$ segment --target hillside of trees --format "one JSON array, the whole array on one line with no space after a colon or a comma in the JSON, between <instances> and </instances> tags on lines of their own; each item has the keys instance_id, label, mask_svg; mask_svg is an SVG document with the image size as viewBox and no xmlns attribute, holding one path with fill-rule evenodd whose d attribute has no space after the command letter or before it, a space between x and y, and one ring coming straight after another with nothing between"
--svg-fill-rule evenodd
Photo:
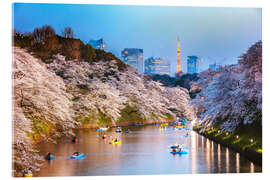
<instances>
[{"instance_id":1,"label":"hillside of trees","mask_svg":"<svg viewBox=\"0 0 270 180\"><path fill-rule=\"evenodd\" d=\"M189 103L190 98L187 90L183 88L173 87L164 87L159 83L152 80L147 76L138 74L135 69L124 64L112 54L101 50L94 49L89 45L85 45L78 39L56 35L51 27L46 26L41 28L35 33L26 34L14 33L13 62L12 74L13 86L13 166L14 176L19 176L21 171L25 168L32 168L32 171L38 171L43 159L38 152L35 145L40 142L49 141L57 142L57 138L63 136L73 136L73 128L94 128L104 125L126 125L136 123L149 123L175 120L176 116L181 116L190 119L196 118ZM36 37L36 33L39 34L45 33L46 35Z\"/></svg>"},{"instance_id":2,"label":"hillside of trees","mask_svg":"<svg viewBox=\"0 0 270 180\"><path fill-rule=\"evenodd\" d=\"M185 88L189 91L191 88L191 82L194 82L198 80L199 78L197 73L193 74L186 73L188 74L182 74L184 75L173 77L168 76L170 75L161 75L157 74L153 75L150 75L150 78L154 81L160 82L161 83L165 86L170 87L180 87ZM194 98L196 93L198 93L199 92L189 92L190 97L193 98Z\"/></svg>"},{"instance_id":3,"label":"hillside of trees","mask_svg":"<svg viewBox=\"0 0 270 180\"><path fill-rule=\"evenodd\" d=\"M85 61L90 63L94 62L116 60L119 70L126 70L126 65L119 59L113 54L109 52L105 52L104 50L94 49L90 44L85 44L79 39L74 38L74 33L71 28L65 28L63 32L62 31L62 36L56 34L55 30L49 25L45 25L39 28L35 28L33 32L29 33L21 33L13 29L13 46L24 48L34 56L40 59L45 63L51 63L54 55L60 54L65 56L66 60L70 60Z\"/></svg>"},{"instance_id":4,"label":"hillside of trees","mask_svg":"<svg viewBox=\"0 0 270 180\"><path fill-rule=\"evenodd\" d=\"M234 131L238 129L245 129L251 133L251 131L256 132L257 135L261 135L262 131L262 42L260 41L250 47L247 52L240 56L237 65L227 65L218 72L209 70L203 72L198 75L199 79L197 82L193 82L192 85L191 92L200 92L196 94L196 98L191 101L196 110L197 115L199 119L199 124L203 126L203 130L214 126L218 127L222 130L230 131Z\"/></svg>"},{"instance_id":5,"label":"hillside of trees","mask_svg":"<svg viewBox=\"0 0 270 180\"><path fill-rule=\"evenodd\" d=\"M165 86L171 87L175 87L177 86L185 88L189 90L190 90L191 86L190 85L191 81L196 81L200 78L198 78L198 73L192 74L187 73L180 76L172 77L171 77L168 75L158 75L160 74L150 75L150 76L152 80L157 81L161 83Z\"/></svg>"}]
</instances>

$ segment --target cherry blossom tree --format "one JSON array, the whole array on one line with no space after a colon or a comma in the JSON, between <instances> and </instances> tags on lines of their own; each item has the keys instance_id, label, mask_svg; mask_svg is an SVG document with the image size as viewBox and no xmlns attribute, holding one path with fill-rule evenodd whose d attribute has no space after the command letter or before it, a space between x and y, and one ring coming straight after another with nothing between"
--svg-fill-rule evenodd
<instances>
[{"instance_id":1,"label":"cherry blossom tree","mask_svg":"<svg viewBox=\"0 0 270 180\"><path fill-rule=\"evenodd\" d=\"M249 48L249 50L239 58L237 65L229 65L222 68L219 72L208 70L199 74L199 80L192 84L191 92L200 90L195 99L191 101L199 117L199 123L204 125L205 128L218 124L219 124L223 130L228 130L232 131L240 125L251 124L256 124L261 126L262 110L262 42L258 42Z\"/></svg>"}]
</instances>

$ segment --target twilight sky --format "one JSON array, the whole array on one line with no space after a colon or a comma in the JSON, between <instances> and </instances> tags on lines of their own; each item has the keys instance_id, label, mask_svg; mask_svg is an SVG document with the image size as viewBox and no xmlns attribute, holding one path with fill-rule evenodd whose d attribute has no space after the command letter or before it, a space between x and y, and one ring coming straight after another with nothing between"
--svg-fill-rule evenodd
<instances>
[{"instance_id":1,"label":"twilight sky","mask_svg":"<svg viewBox=\"0 0 270 180\"><path fill-rule=\"evenodd\" d=\"M195 55L201 57L203 61L201 69L206 69L215 59L217 63L223 64L236 64L238 56L245 52L252 44L262 39L262 12L260 8L230 8L196 7L162 6L138 6L116 5L104 5L42 4L18 3L13 6L13 23L14 28L21 32L32 32L35 27L40 27L46 24L51 25L59 35L63 29L68 26L72 27L75 33L75 36L85 42L91 39L95 39L104 38L108 46L108 50L119 56L122 49L127 48L142 48L144 51L144 59L153 56L160 56L171 61L171 74L175 74L176 68L177 36L179 36L181 43L181 62L184 73L186 71L186 62L187 56Z\"/></svg>"}]
</instances>

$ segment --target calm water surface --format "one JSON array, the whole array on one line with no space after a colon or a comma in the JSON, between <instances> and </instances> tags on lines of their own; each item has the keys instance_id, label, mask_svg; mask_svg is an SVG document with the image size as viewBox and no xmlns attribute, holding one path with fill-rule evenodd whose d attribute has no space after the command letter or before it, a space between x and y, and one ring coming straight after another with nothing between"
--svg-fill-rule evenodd
<instances>
[{"instance_id":1,"label":"calm water surface","mask_svg":"<svg viewBox=\"0 0 270 180\"><path fill-rule=\"evenodd\" d=\"M186 130L174 130L171 128L164 131L160 131L158 126L137 126L132 127L127 127L133 132L129 134L123 133L115 133L113 128L105 134L122 139L122 145L113 145L109 144L109 140L102 140L102 133L91 130L79 130L77 133L80 140L79 144L74 144L68 140L64 140L57 144L43 144L41 148L43 153L51 152L55 155L55 159L50 162L46 161L38 176L74 176L109 175L131 175L164 174L216 173L246 173L261 172L262 168L246 159L238 153L233 152L233 151L199 135L195 132L191 130L191 138L184 138ZM169 146L176 143L184 144L190 152L186 155L171 155ZM68 158L75 151L83 152L86 158L78 160Z\"/></svg>"}]
</instances>

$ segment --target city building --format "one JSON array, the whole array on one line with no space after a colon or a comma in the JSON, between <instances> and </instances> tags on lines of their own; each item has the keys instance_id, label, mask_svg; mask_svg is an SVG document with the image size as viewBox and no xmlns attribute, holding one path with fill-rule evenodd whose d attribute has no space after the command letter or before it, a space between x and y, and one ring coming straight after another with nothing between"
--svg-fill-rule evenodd
<instances>
[{"instance_id":1,"label":"city building","mask_svg":"<svg viewBox=\"0 0 270 180\"><path fill-rule=\"evenodd\" d=\"M170 75L170 62L159 57L151 57L145 60L145 74L155 74L166 75Z\"/></svg>"},{"instance_id":2,"label":"city building","mask_svg":"<svg viewBox=\"0 0 270 180\"><path fill-rule=\"evenodd\" d=\"M197 73L198 73L199 61L198 57L196 56L188 56L187 63L187 73L192 73L190 74Z\"/></svg>"},{"instance_id":3,"label":"city building","mask_svg":"<svg viewBox=\"0 0 270 180\"><path fill-rule=\"evenodd\" d=\"M93 48L98 49L106 50L107 46L103 38L102 38L98 40L91 40L87 43L90 44Z\"/></svg>"},{"instance_id":4,"label":"city building","mask_svg":"<svg viewBox=\"0 0 270 180\"><path fill-rule=\"evenodd\" d=\"M222 66L221 65L217 65L215 62L214 64L210 64L209 67L211 69L214 71L219 71L220 70Z\"/></svg>"},{"instance_id":5,"label":"city building","mask_svg":"<svg viewBox=\"0 0 270 180\"><path fill-rule=\"evenodd\" d=\"M121 52L121 58L123 62L132 66L137 69L138 72L142 74L143 72L144 74L144 66L143 53L143 49L133 48L126 48L122 51Z\"/></svg>"}]
</instances>

